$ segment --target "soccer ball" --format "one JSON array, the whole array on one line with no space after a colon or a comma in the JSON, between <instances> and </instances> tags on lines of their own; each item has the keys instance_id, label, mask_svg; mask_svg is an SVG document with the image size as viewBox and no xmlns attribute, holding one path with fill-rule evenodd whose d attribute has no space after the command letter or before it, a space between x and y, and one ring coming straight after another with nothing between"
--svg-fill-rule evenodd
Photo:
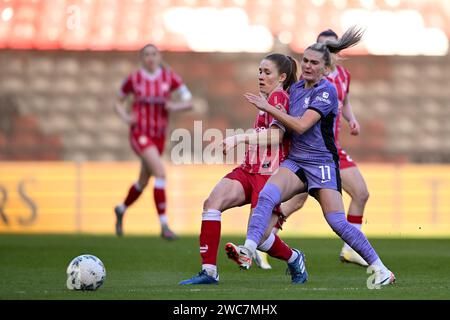
<instances>
[{"instance_id":1,"label":"soccer ball","mask_svg":"<svg viewBox=\"0 0 450 320\"><path fill-rule=\"evenodd\" d=\"M67 269L67 288L71 290L95 290L100 287L103 283L105 279L106 275L106 271L104 266L101 260L95 256L89 254L85 254L77 257L72 260L69 265Z\"/></svg>"}]
</instances>

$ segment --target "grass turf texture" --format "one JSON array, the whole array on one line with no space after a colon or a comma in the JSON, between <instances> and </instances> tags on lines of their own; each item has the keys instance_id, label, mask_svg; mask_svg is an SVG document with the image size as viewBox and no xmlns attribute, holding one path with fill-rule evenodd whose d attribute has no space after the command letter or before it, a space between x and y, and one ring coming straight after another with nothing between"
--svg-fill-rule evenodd
<instances>
[{"instance_id":1,"label":"grass turf texture","mask_svg":"<svg viewBox=\"0 0 450 320\"><path fill-rule=\"evenodd\" d=\"M200 261L197 236L184 236L179 241L168 242L157 237L146 237L128 236L124 237L79 235L22 235L0 234L0 300L9 299L126 299L225 300L247 299L270 300L337 299L450 299L450 278L449 274L450 258L450 239L369 239L386 264L395 273L398 281L395 285L376 290L367 289L366 282L369 275L363 267L342 263L337 259L342 244L338 238L328 239L285 238L288 244L305 252L309 281L303 285L291 285L289 276L285 276L285 263L271 258L272 270L261 270L254 265L249 271L239 270L237 266L226 258L223 248L227 241L242 242L242 237L224 236L220 245L218 262L220 277L220 285L178 286L179 281L189 278L200 271ZM66 267L75 256L85 253L96 255L104 262L107 274L105 284L95 292L69 291L66 287Z\"/></svg>"}]
</instances>

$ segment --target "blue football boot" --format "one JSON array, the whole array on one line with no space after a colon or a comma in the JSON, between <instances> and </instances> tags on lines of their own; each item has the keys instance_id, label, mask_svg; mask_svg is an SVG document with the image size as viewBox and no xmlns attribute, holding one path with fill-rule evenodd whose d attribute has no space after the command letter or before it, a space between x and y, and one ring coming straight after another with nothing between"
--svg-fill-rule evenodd
<instances>
[{"instance_id":1,"label":"blue football boot","mask_svg":"<svg viewBox=\"0 0 450 320\"><path fill-rule=\"evenodd\" d=\"M292 284L301 284L306 282L308 278L308 275L306 270L305 261L305 257L304 253L296 249L291 249L298 253L298 257L291 263L288 263L288 268L287 272L291 275Z\"/></svg>"},{"instance_id":2,"label":"blue football boot","mask_svg":"<svg viewBox=\"0 0 450 320\"><path fill-rule=\"evenodd\" d=\"M185 285L194 284L192 285L199 284L216 284L216 286L219 282L219 277L214 277L207 274L206 270L202 270L198 275L196 275L189 279L179 282L179 285Z\"/></svg>"}]
</instances>

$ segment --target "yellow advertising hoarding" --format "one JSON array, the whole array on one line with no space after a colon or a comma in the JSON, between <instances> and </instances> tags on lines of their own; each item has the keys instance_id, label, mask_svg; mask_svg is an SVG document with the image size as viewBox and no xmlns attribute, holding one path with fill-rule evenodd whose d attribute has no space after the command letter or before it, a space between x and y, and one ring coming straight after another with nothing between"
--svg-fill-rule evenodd
<instances>
[{"instance_id":1,"label":"yellow advertising hoarding","mask_svg":"<svg viewBox=\"0 0 450 320\"><path fill-rule=\"evenodd\" d=\"M0 167L0 232L25 233L90 233L113 234L115 217L113 211L115 205L122 202L130 186L137 178L140 165L136 162L87 162L83 163L63 162L1 162ZM368 185L370 196L365 212L363 229L369 236L413 237L450 236L450 165L415 165L361 164L360 168ZM218 165L177 165L166 164L167 180L168 217L173 229L181 234L199 234L203 202L216 183L234 167ZM158 234L160 230L150 185L127 212L123 230L128 234ZM318 236L329 236L334 235L323 218L319 204L311 197L303 209L292 216L284 226L285 235ZM222 233L245 235L249 209L249 205L227 211L222 216ZM344 193L344 202L348 208L349 197Z\"/></svg>"}]
</instances>

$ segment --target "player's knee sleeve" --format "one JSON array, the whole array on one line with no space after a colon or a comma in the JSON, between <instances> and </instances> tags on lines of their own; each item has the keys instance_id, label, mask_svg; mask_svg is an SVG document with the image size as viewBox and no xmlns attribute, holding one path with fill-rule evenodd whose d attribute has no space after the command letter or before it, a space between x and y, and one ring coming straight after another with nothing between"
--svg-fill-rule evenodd
<instances>
[{"instance_id":1,"label":"player's knee sleeve","mask_svg":"<svg viewBox=\"0 0 450 320\"><path fill-rule=\"evenodd\" d=\"M281 191L277 185L271 183L267 183L263 188L259 194L257 207L258 206L270 206L272 210L276 205L280 203L281 199Z\"/></svg>"},{"instance_id":2,"label":"player's knee sleeve","mask_svg":"<svg viewBox=\"0 0 450 320\"><path fill-rule=\"evenodd\" d=\"M269 225L273 209L280 201L281 197L281 192L278 186L274 184L268 183L264 187L260 192L257 205L254 209L248 226L247 233L247 240L252 240L255 244L259 244L264 235L265 231Z\"/></svg>"},{"instance_id":3,"label":"player's knee sleeve","mask_svg":"<svg viewBox=\"0 0 450 320\"><path fill-rule=\"evenodd\" d=\"M345 216L345 212L335 212L333 213L329 213L325 214L325 218L327 222L335 233L341 237L345 237L346 233L350 231L352 226L349 224Z\"/></svg>"}]
</instances>

